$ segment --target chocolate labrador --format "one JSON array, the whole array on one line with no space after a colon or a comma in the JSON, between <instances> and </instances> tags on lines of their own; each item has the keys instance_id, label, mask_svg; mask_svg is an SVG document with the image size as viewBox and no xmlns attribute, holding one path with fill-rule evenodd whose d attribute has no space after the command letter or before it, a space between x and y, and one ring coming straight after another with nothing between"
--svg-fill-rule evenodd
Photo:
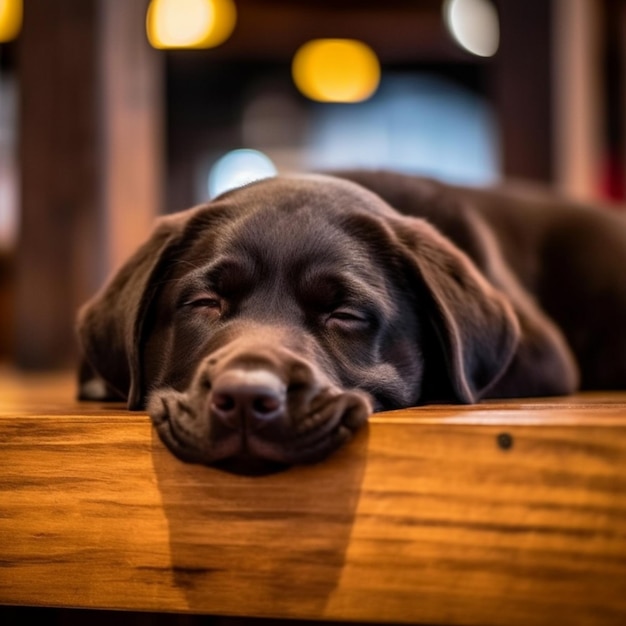
<instances>
[{"instance_id":1,"label":"chocolate labrador","mask_svg":"<svg viewBox=\"0 0 626 626\"><path fill-rule=\"evenodd\" d=\"M80 312L78 328L83 357L81 396L125 398L131 410L146 407L162 440L176 456L187 461L214 464L231 460L291 464L317 461L342 444L373 412L433 402L474 403L482 398L567 394L581 388L626 388L626 217L617 211L576 205L537 190L507 188L479 189L454 187L426 179L387 172L352 171L326 175L285 176L256 182L185 212L162 217L146 243Z\"/></svg>"}]
</instances>

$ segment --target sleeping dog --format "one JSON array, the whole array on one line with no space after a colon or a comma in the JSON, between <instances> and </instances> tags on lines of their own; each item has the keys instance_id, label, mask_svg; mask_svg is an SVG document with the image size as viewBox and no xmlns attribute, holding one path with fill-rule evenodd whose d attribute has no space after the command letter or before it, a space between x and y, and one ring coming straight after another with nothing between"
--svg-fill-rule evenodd
<instances>
[{"instance_id":1,"label":"sleeping dog","mask_svg":"<svg viewBox=\"0 0 626 626\"><path fill-rule=\"evenodd\" d=\"M161 218L147 241L79 313L78 330L82 352L81 397L94 398L94 378L104 383L107 397L125 399L132 410L146 407L163 442L182 460L210 464L237 462L293 464L317 461L348 440L373 412L436 402L474 403L483 398L568 394L580 388L626 388L626 217L616 211L576 205L537 190L460 188L425 179L388 172L348 171L330 175L278 176L229 192L209 203Z\"/></svg>"}]
</instances>

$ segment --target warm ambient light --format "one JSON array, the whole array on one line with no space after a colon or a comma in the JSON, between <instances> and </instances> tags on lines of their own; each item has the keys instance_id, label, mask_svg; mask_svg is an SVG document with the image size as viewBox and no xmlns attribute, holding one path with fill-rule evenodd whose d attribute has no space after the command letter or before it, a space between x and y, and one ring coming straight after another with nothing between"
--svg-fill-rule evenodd
<instances>
[{"instance_id":1,"label":"warm ambient light","mask_svg":"<svg viewBox=\"0 0 626 626\"><path fill-rule=\"evenodd\" d=\"M380 66L377 56L371 48L362 42L348 39L317 39L305 43L295 54L292 65L293 80L300 91L306 96L316 101L346 103L363 101L370 97L377 89L380 79Z\"/></svg>"},{"instance_id":2,"label":"warm ambient light","mask_svg":"<svg viewBox=\"0 0 626 626\"><path fill-rule=\"evenodd\" d=\"M270 157L259 151L250 149L237 149L227 153L219 159L211 169L208 182L209 192L209 197L213 198L229 190L237 188L255 181L275 176L278 172Z\"/></svg>"},{"instance_id":3,"label":"warm ambient light","mask_svg":"<svg viewBox=\"0 0 626 626\"><path fill-rule=\"evenodd\" d=\"M443 5L444 19L448 29L458 44L470 52L478 56L489 57L495 54L499 46L500 32L497 11L490 0L446 0Z\"/></svg>"},{"instance_id":4,"label":"warm ambient light","mask_svg":"<svg viewBox=\"0 0 626 626\"><path fill-rule=\"evenodd\" d=\"M23 7L22 0L0 0L0 43L11 41L17 37L21 29L22 21Z\"/></svg>"},{"instance_id":5,"label":"warm ambient light","mask_svg":"<svg viewBox=\"0 0 626 626\"><path fill-rule=\"evenodd\" d=\"M147 35L151 45L156 48L211 48L223 43L230 35L234 28L236 20L236 10L233 0L152 0L148 8L146 22Z\"/></svg>"}]
</instances>

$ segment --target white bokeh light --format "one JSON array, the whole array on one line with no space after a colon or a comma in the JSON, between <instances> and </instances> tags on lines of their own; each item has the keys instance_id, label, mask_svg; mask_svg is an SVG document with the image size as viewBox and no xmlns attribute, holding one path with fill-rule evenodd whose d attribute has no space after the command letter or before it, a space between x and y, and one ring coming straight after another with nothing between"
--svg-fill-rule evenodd
<instances>
[{"instance_id":1,"label":"white bokeh light","mask_svg":"<svg viewBox=\"0 0 626 626\"><path fill-rule=\"evenodd\" d=\"M219 159L211 169L208 178L208 185L209 197L213 198L225 192L245 185L254 181L275 176L278 172L270 157L259 151L250 149L237 149L227 153Z\"/></svg>"},{"instance_id":2,"label":"white bokeh light","mask_svg":"<svg viewBox=\"0 0 626 626\"><path fill-rule=\"evenodd\" d=\"M471 53L483 57L489 57L494 55L499 47L500 33L498 15L495 7L490 0L445 0L443 7L444 18L448 29L458 44Z\"/></svg>"}]
</instances>

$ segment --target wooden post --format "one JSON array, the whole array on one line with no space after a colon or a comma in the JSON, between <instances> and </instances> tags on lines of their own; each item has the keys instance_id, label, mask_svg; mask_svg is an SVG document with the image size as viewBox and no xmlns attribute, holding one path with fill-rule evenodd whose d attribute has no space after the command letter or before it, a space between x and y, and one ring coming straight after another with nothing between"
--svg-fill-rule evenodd
<instances>
[{"instance_id":1,"label":"wooden post","mask_svg":"<svg viewBox=\"0 0 626 626\"><path fill-rule=\"evenodd\" d=\"M14 360L21 367L42 369L66 366L75 360L74 321L77 308L99 285L112 266L146 235L144 226L158 210L161 174L159 53L150 50L146 41L144 22L146 0L30 0L26 4L18 54L21 223L17 258Z\"/></svg>"},{"instance_id":2,"label":"wooden post","mask_svg":"<svg viewBox=\"0 0 626 626\"><path fill-rule=\"evenodd\" d=\"M600 24L600 3L583 0L553 0L554 36L553 50L554 60L554 97L555 181L558 187L569 195L582 199L598 198L602 158L602 116L603 102Z\"/></svg>"},{"instance_id":3,"label":"wooden post","mask_svg":"<svg viewBox=\"0 0 626 626\"><path fill-rule=\"evenodd\" d=\"M554 177L552 125L552 74L551 51L552 21L552 0L500 0L498 4L501 28L500 48L494 60L493 84L495 105L499 115L502 138L502 157L503 173L506 177L521 178L552 183Z\"/></svg>"},{"instance_id":4,"label":"wooden post","mask_svg":"<svg viewBox=\"0 0 626 626\"><path fill-rule=\"evenodd\" d=\"M19 366L38 368L66 365L72 354L73 336L73 314L81 298L92 287L96 260L99 252L97 190L96 67L97 33L95 0L30 0L25 6L23 29L20 38L18 55L19 104L19 139L21 216L17 260L15 360Z\"/></svg>"},{"instance_id":5,"label":"wooden post","mask_svg":"<svg viewBox=\"0 0 626 626\"><path fill-rule=\"evenodd\" d=\"M101 169L101 198L105 232L104 275L120 265L146 237L156 214L161 212L163 181L163 66L163 52L152 49L148 44L145 32L146 0L100 0L101 35L100 63L101 93L100 125L102 154Z\"/></svg>"}]
</instances>

